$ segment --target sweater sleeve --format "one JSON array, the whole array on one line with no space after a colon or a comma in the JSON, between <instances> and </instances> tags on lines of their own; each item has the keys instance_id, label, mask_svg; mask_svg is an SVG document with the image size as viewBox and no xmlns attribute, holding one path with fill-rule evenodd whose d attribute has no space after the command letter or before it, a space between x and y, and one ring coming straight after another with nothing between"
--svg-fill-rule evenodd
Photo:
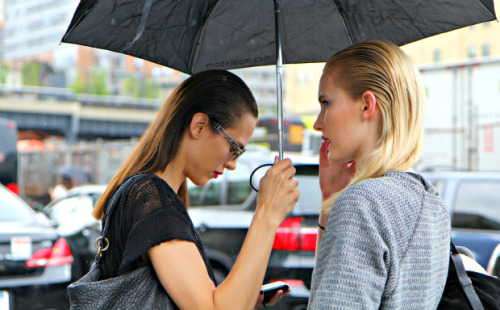
<instances>
[{"instance_id":1,"label":"sweater sleeve","mask_svg":"<svg viewBox=\"0 0 500 310\"><path fill-rule=\"evenodd\" d=\"M383 240L384 228L377 214L376 201L372 201L366 196L361 196L351 192L346 192L338 198L331 212L327 228L322 239L316 268L314 272L309 309L378 309L380 304L387 278L387 273L389 269L388 249Z\"/></svg>"}]
</instances>

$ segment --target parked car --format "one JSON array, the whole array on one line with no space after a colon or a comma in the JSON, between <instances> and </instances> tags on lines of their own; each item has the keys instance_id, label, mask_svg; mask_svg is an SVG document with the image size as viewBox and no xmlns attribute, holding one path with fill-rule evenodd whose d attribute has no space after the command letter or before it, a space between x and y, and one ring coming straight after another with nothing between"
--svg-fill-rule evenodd
<instances>
[{"instance_id":1,"label":"parked car","mask_svg":"<svg viewBox=\"0 0 500 310\"><path fill-rule=\"evenodd\" d=\"M43 208L43 212L48 215L53 226L57 227L59 235L68 239L74 244L75 258L75 278L79 278L89 271L95 259L97 252L94 244L101 231L101 222L95 219L91 214L96 203L105 190L108 185L84 185L72 188L62 197L50 203Z\"/></svg>"},{"instance_id":2,"label":"parked car","mask_svg":"<svg viewBox=\"0 0 500 310\"><path fill-rule=\"evenodd\" d=\"M466 247L472 251L476 259L481 266L486 269L491 256L495 248L500 242L500 173L496 172L446 172L437 171L433 172L423 172L422 175L435 185L444 200L448 206L452 225L452 240L457 245Z\"/></svg>"},{"instance_id":3,"label":"parked car","mask_svg":"<svg viewBox=\"0 0 500 310\"><path fill-rule=\"evenodd\" d=\"M250 188L249 179L253 169L260 165L273 162L273 154L267 149L249 146L247 153L238 160L237 170L228 171L218 178L211 180L205 187L199 187L189 184L188 189L191 205L189 213L199 233L209 259L214 269L217 280L221 282L232 267L242 246L256 206L257 193ZM268 282L280 280L290 285L291 291L274 309L287 309L297 310L306 309L314 264L314 254L317 236L317 221L321 196L318 181L318 170L317 159L309 159L293 157L301 194L300 199L291 213L282 223L277 231L264 281ZM486 269L494 248L500 243L500 208L496 206L500 198L500 173L454 172L424 172L423 175L436 186L448 206L452 222L452 237L456 245L467 247L471 250L479 263ZM69 197L47 208L52 218L57 218L62 222L70 222L70 218L83 220L85 216L73 216L65 215L66 220L61 220L64 208L69 208L77 214L88 213L104 190L106 186L94 187L95 192L80 190L80 194ZM89 193L93 198L83 199ZM77 211L81 207L86 211ZM88 244L93 244L94 237Z\"/></svg>"},{"instance_id":4,"label":"parked car","mask_svg":"<svg viewBox=\"0 0 500 310\"><path fill-rule=\"evenodd\" d=\"M209 183L203 188L189 190L191 201L199 205L191 207L190 214L199 231L201 237L218 278L222 279L228 273L238 254L252 219L257 194L249 188L248 179L251 170L268 159L263 155L255 157L253 161L249 159L239 161L237 170ZM294 164L297 171L296 177L299 181L300 199L292 212L281 224L276 234L270 259L265 278L265 282L278 280L285 281L291 288L291 292L274 308L299 310L306 308L314 265L314 254L317 236L317 222L321 195L318 180L318 168L317 161L308 163L296 158ZM452 237L455 244L470 249L479 263L486 268L492 253L500 241L500 173L456 172L424 172L423 175L436 186L448 206L452 223Z\"/></svg>"},{"instance_id":5,"label":"parked car","mask_svg":"<svg viewBox=\"0 0 500 310\"><path fill-rule=\"evenodd\" d=\"M18 194L17 174L18 166L18 156L17 145L18 129L15 121L3 118L0 118L0 132L2 133L0 136L0 183Z\"/></svg>"},{"instance_id":6,"label":"parked car","mask_svg":"<svg viewBox=\"0 0 500 310\"><path fill-rule=\"evenodd\" d=\"M27 203L2 185L0 185L0 309L68 309L69 305L65 287L72 281L74 274L75 258L71 241L59 235L57 231L50 223L49 219L42 213L35 212Z\"/></svg>"},{"instance_id":7,"label":"parked car","mask_svg":"<svg viewBox=\"0 0 500 310\"><path fill-rule=\"evenodd\" d=\"M204 187L199 187L189 184L190 209L189 213L204 245L206 253L213 267L217 279L219 283L224 279L233 265L240 250L251 222L256 205L257 193L251 189L249 179L252 172L259 165L273 162L274 156L269 150L255 146L248 146L247 151L238 161L237 170L227 171L220 177L212 180ZM312 269L314 265L314 252L317 234L317 219L320 202L320 195L317 177L318 173L317 165L302 162L295 165L301 193L299 201L290 215L281 225L278 231L264 282L283 280L293 289L274 309L305 309L308 300ZM94 186L83 188L74 188L69 192L67 197L46 206L45 211L66 235L78 234L78 231L87 231L87 241L81 241L81 244L93 247L93 242L101 227L91 225L94 220L89 218L91 210L107 186ZM93 262L94 254L93 252L88 259ZM69 228L62 228L67 224Z\"/></svg>"},{"instance_id":8,"label":"parked car","mask_svg":"<svg viewBox=\"0 0 500 310\"><path fill-rule=\"evenodd\" d=\"M495 248L491 257L490 258L488 265L487 270L488 273L497 277L500 277L500 242Z\"/></svg>"}]
</instances>

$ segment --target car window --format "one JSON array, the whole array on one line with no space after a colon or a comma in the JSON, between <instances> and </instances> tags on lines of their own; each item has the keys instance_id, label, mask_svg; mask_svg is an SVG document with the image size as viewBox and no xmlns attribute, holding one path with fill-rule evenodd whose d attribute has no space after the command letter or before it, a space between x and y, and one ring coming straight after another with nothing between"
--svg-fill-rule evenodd
<instances>
[{"instance_id":1,"label":"car window","mask_svg":"<svg viewBox=\"0 0 500 310\"><path fill-rule=\"evenodd\" d=\"M236 169L232 171L225 171L223 175L216 179L212 179L203 187L196 186L190 182L188 182L188 192L190 205L195 206L206 206L229 205L239 205L245 202L251 193L252 190L249 184L249 177L252 171L249 165L244 162L239 162Z\"/></svg>"},{"instance_id":2,"label":"car window","mask_svg":"<svg viewBox=\"0 0 500 310\"><path fill-rule=\"evenodd\" d=\"M63 199L57 203L53 205L49 211L49 215L53 218L59 219L63 217L68 214L91 214L94 205L94 201L91 196L76 196Z\"/></svg>"},{"instance_id":3,"label":"car window","mask_svg":"<svg viewBox=\"0 0 500 310\"><path fill-rule=\"evenodd\" d=\"M34 213L26 203L19 198L19 197L3 187L0 187L0 222L36 222Z\"/></svg>"},{"instance_id":4,"label":"car window","mask_svg":"<svg viewBox=\"0 0 500 310\"><path fill-rule=\"evenodd\" d=\"M319 185L319 180L318 176L300 175L295 176L299 183L298 188L300 192L300 196L298 201L292 212L294 214L299 214L303 215L308 214L312 214L316 215L320 212L321 196L321 191Z\"/></svg>"},{"instance_id":5,"label":"car window","mask_svg":"<svg viewBox=\"0 0 500 310\"><path fill-rule=\"evenodd\" d=\"M446 183L444 180L438 179L432 179L428 181L435 186L440 196L444 196L445 194Z\"/></svg>"},{"instance_id":6,"label":"car window","mask_svg":"<svg viewBox=\"0 0 500 310\"><path fill-rule=\"evenodd\" d=\"M227 204L231 205L244 203L249 196L252 190L249 184L249 178L252 172L252 171L248 164L244 163L239 163L234 171L227 171L227 195L223 196L227 199Z\"/></svg>"},{"instance_id":7,"label":"car window","mask_svg":"<svg viewBox=\"0 0 500 310\"><path fill-rule=\"evenodd\" d=\"M196 186L189 182L188 188L188 192L189 200L191 206L219 205L221 200L221 184L220 180L212 180L206 185L202 187Z\"/></svg>"},{"instance_id":8,"label":"car window","mask_svg":"<svg viewBox=\"0 0 500 310\"><path fill-rule=\"evenodd\" d=\"M103 194L92 194L91 196L92 202L92 206L95 206L102 195Z\"/></svg>"},{"instance_id":9,"label":"car window","mask_svg":"<svg viewBox=\"0 0 500 310\"><path fill-rule=\"evenodd\" d=\"M458 228L496 230L500 230L500 182L490 181L464 181L459 184L457 191L452 219L452 226Z\"/></svg>"}]
</instances>

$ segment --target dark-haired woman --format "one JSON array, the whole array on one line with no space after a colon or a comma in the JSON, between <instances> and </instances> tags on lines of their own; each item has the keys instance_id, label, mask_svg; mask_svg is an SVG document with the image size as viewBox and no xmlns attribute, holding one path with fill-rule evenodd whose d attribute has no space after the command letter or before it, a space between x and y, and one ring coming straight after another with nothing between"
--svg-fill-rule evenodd
<instances>
[{"instance_id":1,"label":"dark-haired woman","mask_svg":"<svg viewBox=\"0 0 500 310\"><path fill-rule=\"evenodd\" d=\"M297 182L294 178L295 171L289 159L276 160L274 166L261 181L256 211L245 241L236 262L225 280L217 286L211 267L187 211L188 204L186 182L188 178L196 185L203 186L212 178L216 178L226 170L234 170L254 130L258 114L256 103L252 93L242 80L235 75L226 71L213 70L195 74L182 83L169 97L129 157L112 180L94 210L94 216L101 220L107 202L116 187L132 175L143 174L124 191L110 220L110 248L102 257L103 279L118 276L134 270L148 261L167 293L180 309L253 309L263 301L259 294L276 231L280 223L291 210L299 197ZM276 302L284 292L280 292L272 300Z\"/></svg>"}]
</instances>

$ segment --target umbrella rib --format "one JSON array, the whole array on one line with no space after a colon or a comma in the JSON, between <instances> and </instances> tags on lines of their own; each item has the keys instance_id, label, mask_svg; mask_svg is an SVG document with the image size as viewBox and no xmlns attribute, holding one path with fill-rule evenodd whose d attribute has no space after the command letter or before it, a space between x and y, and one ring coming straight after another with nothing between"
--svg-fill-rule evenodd
<instances>
[{"instance_id":1,"label":"umbrella rib","mask_svg":"<svg viewBox=\"0 0 500 310\"><path fill-rule=\"evenodd\" d=\"M141 38L146 26L146 24L151 6L152 4L152 0L146 0L145 4L144 4L138 29L137 30L136 35L133 40L126 45L123 49L118 52L123 53L129 49Z\"/></svg>"},{"instance_id":2,"label":"umbrella rib","mask_svg":"<svg viewBox=\"0 0 500 310\"><path fill-rule=\"evenodd\" d=\"M354 44L353 41L350 30L347 24L346 23L346 19L345 14L340 5L338 1L339 0L333 0L333 1L337 7L338 10L342 17L342 20L343 24L351 45Z\"/></svg>"},{"instance_id":3,"label":"umbrella rib","mask_svg":"<svg viewBox=\"0 0 500 310\"><path fill-rule=\"evenodd\" d=\"M217 0L207 13L206 17L202 24L200 25L200 29L201 29L197 34L197 35L189 60L188 66L188 70L191 74L193 73L194 65L195 64L198 57L199 48L201 39L203 37L204 29L205 31L205 26L208 20L219 0Z\"/></svg>"},{"instance_id":4,"label":"umbrella rib","mask_svg":"<svg viewBox=\"0 0 500 310\"><path fill-rule=\"evenodd\" d=\"M60 44L62 43L73 30L87 15L93 8L96 3L96 1L88 1L78 6L74 16L70 24L70 26L61 40ZM75 21L76 14L80 8L85 11L78 17Z\"/></svg>"}]
</instances>

